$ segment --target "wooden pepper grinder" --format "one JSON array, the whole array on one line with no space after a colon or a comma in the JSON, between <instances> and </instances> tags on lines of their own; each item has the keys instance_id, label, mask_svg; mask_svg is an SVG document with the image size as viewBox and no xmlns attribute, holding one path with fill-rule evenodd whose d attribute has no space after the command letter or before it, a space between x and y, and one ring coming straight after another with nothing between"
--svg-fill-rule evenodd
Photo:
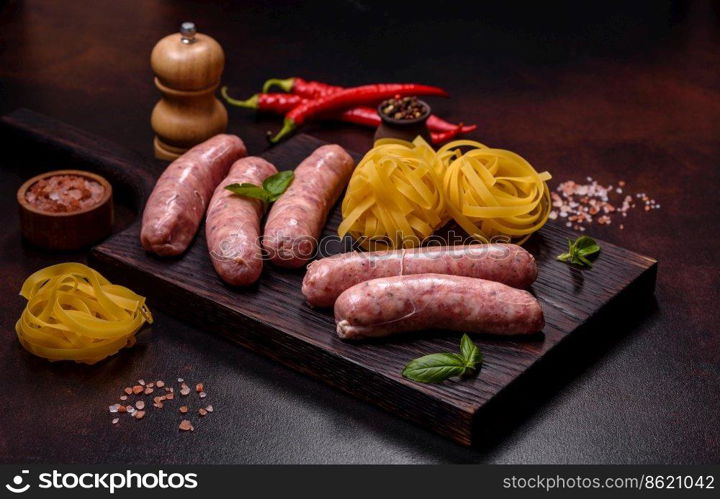
<instances>
[{"instance_id":1,"label":"wooden pepper grinder","mask_svg":"<svg viewBox=\"0 0 720 499\"><path fill-rule=\"evenodd\" d=\"M225 130L227 126L228 117L226 109L214 94L219 84L224 65L224 53L222 47L213 38L197 32L194 23L186 22L181 25L180 32L166 36L154 46L151 56L151 64L155 77L155 84L163 95L152 111L151 125L155 133L154 144L155 156L160 159L173 160L192 147Z\"/></svg>"}]
</instances>

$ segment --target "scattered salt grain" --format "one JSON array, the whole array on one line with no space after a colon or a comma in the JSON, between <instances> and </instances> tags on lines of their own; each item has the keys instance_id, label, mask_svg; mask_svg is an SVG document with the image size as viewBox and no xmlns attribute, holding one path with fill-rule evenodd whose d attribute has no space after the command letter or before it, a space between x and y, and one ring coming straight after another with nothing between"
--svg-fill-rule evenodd
<instances>
[{"instance_id":1,"label":"scattered salt grain","mask_svg":"<svg viewBox=\"0 0 720 499\"><path fill-rule=\"evenodd\" d=\"M138 379L136 385L123 388L123 393L120 397L120 401L127 401L130 395L150 395L156 389L160 391L160 395L152 396L152 406L158 409L162 409L167 401L174 401L174 388L166 386L166 382L159 380L147 383L142 379ZM137 420L145 418L146 408L151 404L143 400L135 400L135 402L127 405L121 403L109 405L108 409L112 414L125 413ZM178 378L180 385L179 391L182 396L188 396L193 389L182 378ZM204 408L197 408L198 417L204 417L213 412L213 405L208 405ZM205 399L206 395L204 383L196 383L194 388L200 398ZM194 431L194 427L189 419L181 422L179 427L181 431ZM181 414L191 414L188 405L184 405L178 408ZM116 417L112 420L112 424L118 424L120 418Z\"/></svg>"},{"instance_id":2,"label":"scattered salt grain","mask_svg":"<svg viewBox=\"0 0 720 499\"><path fill-rule=\"evenodd\" d=\"M622 194L627 182L623 180L618 181L616 189L612 185L604 186L595 181L591 177L587 177L588 184L579 184L571 180L560 183L551 195L552 208L548 218L555 220L559 218L566 219L565 226L582 231L582 226L596 222L602 225L612 225L612 216L618 214L626 219L628 210L635 208L634 198L641 201L645 212L659 208L660 204L643 193L627 194L618 201L611 198L617 194Z\"/></svg>"}]
</instances>

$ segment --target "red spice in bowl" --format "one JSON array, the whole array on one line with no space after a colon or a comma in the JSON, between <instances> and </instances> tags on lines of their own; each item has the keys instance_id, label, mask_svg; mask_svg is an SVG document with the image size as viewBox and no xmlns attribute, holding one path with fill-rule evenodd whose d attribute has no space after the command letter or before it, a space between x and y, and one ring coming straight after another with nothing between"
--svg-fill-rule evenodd
<instances>
[{"instance_id":1,"label":"red spice in bowl","mask_svg":"<svg viewBox=\"0 0 720 499\"><path fill-rule=\"evenodd\" d=\"M100 183L85 176L75 175L55 175L41 179L30 186L25 193L25 198L30 205L38 210L50 213L63 213L79 211L95 206L102 201L105 189Z\"/></svg>"},{"instance_id":2,"label":"red spice in bowl","mask_svg":"<svg viewBox=\"0 0 720 499\"><path fill-rule=\"evenodd\" d=\"M23 239L36 246L54 250L76 250L97 242L111 233L113 218L112 186L106 179L93 173L80 170L58 170L42 174L30 179L19 188L17 195Z\"/></svg>"}]
</instances>

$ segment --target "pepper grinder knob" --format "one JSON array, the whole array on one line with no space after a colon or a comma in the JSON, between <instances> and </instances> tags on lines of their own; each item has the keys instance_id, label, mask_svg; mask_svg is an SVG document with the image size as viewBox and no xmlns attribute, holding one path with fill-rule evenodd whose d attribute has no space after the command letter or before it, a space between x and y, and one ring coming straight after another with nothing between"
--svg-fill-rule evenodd
<instances>
[{"instance_id":1,"label":"pepper grinder knob","mask_svg":"<svg viewBox=\"0 0 720 499\"><path fill-rule=\"evenodd\" d=\"M197 32L195 24L191 22L182 22L180 29L181 38L181 42L187 44L195 43L196 41L195 36Z\"/></svg>"}]
</instances>

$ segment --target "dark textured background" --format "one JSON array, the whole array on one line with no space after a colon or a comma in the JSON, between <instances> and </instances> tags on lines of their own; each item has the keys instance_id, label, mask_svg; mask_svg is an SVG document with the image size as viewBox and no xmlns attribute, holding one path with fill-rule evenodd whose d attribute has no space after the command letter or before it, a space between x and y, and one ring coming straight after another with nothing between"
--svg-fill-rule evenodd
<instances>
[{"instance_id":1,"label":"dark textured background","mask_svg":"<svg viewBox=\"0 0 720 499\"><path fill-rule=\"evenodd\" d=\"M463 448L217 338L209 331L197 331L159 313L151 332L142 334L138 346L94 367L51 364L22 352L12 330L24 302L16 295L25 276L43 265L83 255L51 256L20 244L14 194L29 170L21 154L8 154L2 161L0 211L0 297L0 395L0 462L43 462L424 463L445 462L554 463L718 462L720 455L720 339L717 332L720 266L717 262L720 173L720 17L717 2L616 2L479 5L475 2L446 2L431 9L404 2L189 2L137 1L0 1L0 112L27 106L151 156L149 113L158 96L147 61L154 42L188 19L222 43L228 56L224 80L238 97L255 93L266 77L298 75L348 85L383 80L413 80L445 86L454 98L432 101L438 115L480 124L473 137L491 145L512 149L555 176L552 183L591 176L606 184L625 179L631 192L646 192L662 204L661 211L631 213L624 226L592 227L591 234L660 260L656 302L639 304L631 317L616 316L594 328L596 338L548 371L541 388L516 395L507 405L507 423L487 429L487 442L475 449ZM139 377L173 379L205 382L216 413L200 422L194 434L177 434L177 415L168 409L112 428L106 409L123 387ZM240 134L254 153L265 148L264 131L278 127L278 121L231 108L231 130ZM362 152L370 146L371 132L349 126L310 125L305 131Z\"/></svg>"}]
</instances>

